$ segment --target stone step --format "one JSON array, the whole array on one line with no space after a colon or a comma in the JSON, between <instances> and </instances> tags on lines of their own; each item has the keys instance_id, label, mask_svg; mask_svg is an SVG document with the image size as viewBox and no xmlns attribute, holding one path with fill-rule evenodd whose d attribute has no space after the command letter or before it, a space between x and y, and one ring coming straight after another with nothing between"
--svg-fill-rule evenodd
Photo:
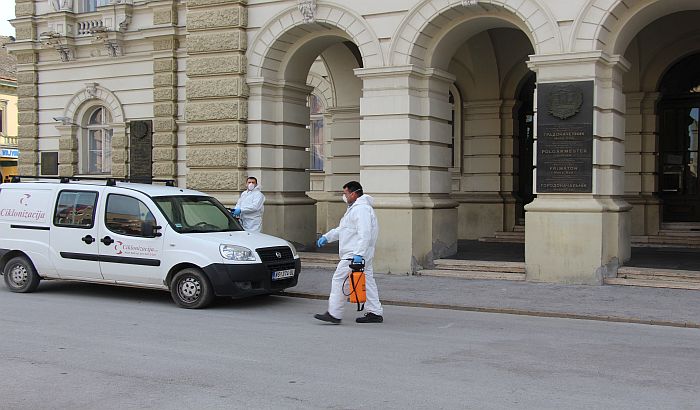
<instances>
[{"instance_id":1,"label":"stone step","mask_svg":"<svg viewBox=\"0 0 700 410\"><path fill-rule=\"evenodd\" d=\"M662 223L661 228L663 230L700 230L700 223L696 222L673 222L671 223Z\"/></svg>"},{"instance_id":2,"label":"stone step","mask_svg":"<svg viewBox=\"0 0 700 410\"><path fill-rule=\"evenodd\" d=\"M524 224L522 225L515 225L513 228L513 232L525 232L525 226Z\"/></svg>"},{"instance_id":3,"label":"stone step","mask_svg":"<svg viewBox=\"0 0 700 410\"><path fill-rule=\"evenodd\" d=\"M678 289L695 290L700 290L700 283L695 283L682 281L662 280L629 279L616 277L614 278L605 278L603 283L610 285L635 286L643 287L666 288Z\"/></svg>"},{"instance_id":4,"label":"stone step","mask_svg":"<svg viewBox=\"0 0 700 410\"><path fill-rule=\"evenodd\" d=\"M485 272L516 273L521 274L525 274L525 266L524 262L511 262L493 261L471 260L439 259L434 261L435 269L440 270L466 271Z\"/></svg>"},{"instance_id":5,"label":"stone step","mask_svg":"<svg viewBox=\"0 0 700 410\"><path fill-rule=\"evenodd\" d=\"M499 238L520 238L524 239L525 235L525 231L519 232L504 232L500 231L494 233L494 237Z\"/></svg>"},{"instance_id":6,"label":"stone step","mask_svg":"<svg viewBox=\"0 0 700 410\"><path fill-rule=\"evenodd\" d=\"M694 282L700 284L700 272L696 271L678 270L655 268L631 267L622 267L618 270L617 277L619 278L649 280L666 280L682 282Z\"/></svg>"},{"instance_id":7,"label":"stone step","mask_svg":"<svg viewBox=\"0 0 700 410\"><path fill-rule=\"evenodd\" d=\"M425 269L417 272L417 274L422 276L445 277L465 279L476 280L498 280L521 281L525 280L525 273L504 272L482 271L470 271L446 269Z\"/></svg>"},{"instance_id":8,"label":"stone step","mask_svg":"<svg viewBox=\"0 0 700 410\"><path fill-rule=\"evenodd\" d=\"M661 229L658 236L663 237L683 237L696 238L700 238L700 230L675 230Z\"/></svg>"},{"instance_id":9,"label":"stone step","mask_svg":"<svg viewBox=\"0 0 700 410\"><path fill-rule=\"evenodd\" d=\"M338 263L338 255L334 253L303 252L299 252L300 257L302 262L302 267L329 268L335 268Z\"/></svg>"},{"instance_id":10,"label":"stone step","mask_svg":"<svg viewBox=\"0 0 700 410\"><path fill-rule=\"evenodd\" d=\"M520 238L515 237L511 238L507 238L487 237L481 237L477 240L480 242L493 243L522 243L526 242L524 237Z\"/></svg>"}]
</instances>

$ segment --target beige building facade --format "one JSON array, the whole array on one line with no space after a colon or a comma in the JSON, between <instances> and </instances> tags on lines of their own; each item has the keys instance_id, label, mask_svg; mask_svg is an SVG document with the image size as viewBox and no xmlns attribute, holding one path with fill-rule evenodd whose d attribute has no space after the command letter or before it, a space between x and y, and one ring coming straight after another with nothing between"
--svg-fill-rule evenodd
<instances>
[{"instance_id":1,"label":"beige building facade","mask_svg":"<svg viewBox=\"0 0 700 410\"><path fill-rule=\"evenodd\" d=\"M375 206L381 227L375 270L409 274L457 251L458 240L476 239L502 231L524 230L526 274L531 281L600 284L629 259L632 238L656 235L665 225L700 223L700 190L697 185L699 72L700 2L693 0L355 0L351 1L293 0L16 0L16 40L10 47L18 61L20 173L34 175L89 175L132 176L146 162L153 178L177 178L178 184L215 194L224 204L234 204L248 174L258 177L267 198L263 231L308 246L345 212L340 193L343 183L357 179L376 200Z\"/></svg>"}]
</instances>

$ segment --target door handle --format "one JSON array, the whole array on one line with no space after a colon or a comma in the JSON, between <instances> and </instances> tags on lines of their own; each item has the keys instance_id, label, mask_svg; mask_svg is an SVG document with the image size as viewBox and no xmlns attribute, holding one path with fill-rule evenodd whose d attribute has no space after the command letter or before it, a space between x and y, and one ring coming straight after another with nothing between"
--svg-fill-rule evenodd
<instances>
[{"instance_id":1,"label":"door handle","mask_svg":"<svg viewBox=\"0 0 700 410\"><path fill-rule=\"evenodd\" d=\"M114 241L111 237L107 236L106 236L100 240L105 245L109 245L113 243L114 243Z\"/></svg>"},{"instance_id":2,"label":"door handle","mask_svg":"<svg viewBox=\"0 0 700 410\"><path fill-rule=\"evenodd\" d=\"M80 239L84 242L89 245L90 244L96 241L94 240L97 240L90 235L87 235Z\"/></svg>"}]
</instances>

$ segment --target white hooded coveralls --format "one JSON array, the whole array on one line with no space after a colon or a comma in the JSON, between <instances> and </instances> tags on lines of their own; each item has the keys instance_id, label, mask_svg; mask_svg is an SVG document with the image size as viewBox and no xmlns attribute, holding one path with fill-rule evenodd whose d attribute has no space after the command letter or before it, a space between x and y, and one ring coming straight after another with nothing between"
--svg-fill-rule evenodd
<instances>
[{"instance_id":1,"label":"white hooded coveralls","mask_svg":"<svg viewBox=\"0 0 700 410\"><path fill-rule=\"evenodd\" d=\"M252 191L248 190L242 192L238 201L235 207L241 210L240 221L243 227L246 231L257 232L261 232L262 218L264 211L264 205L265 197L261 191L260 185L256 185Z\"/></svg>"},{"instance_id":2,"label":"white hooded coveralls","mask_svg":"<svg viewBox=\"0 0 700 410\"><path fill-rule=\"evenodd\" d=\"M383 315L383 309L378 296L378 290L373 275L373 261L378 235L378 225L376 216L372 206L374 201L372 197L366 194L359 197L353 204L348 207L337 228L332 229L323 236L330 242L339 241L339 253L340 261L333 276L331 292L328 303L328 312L335 318L342 319L344 303L347 297L343 292L343 283L350 272L349 266L351 261L345 260L358 254L365 259L365 283L367 300L365 304L366 312L378 315Z\"/></svg>"}]
</instances>

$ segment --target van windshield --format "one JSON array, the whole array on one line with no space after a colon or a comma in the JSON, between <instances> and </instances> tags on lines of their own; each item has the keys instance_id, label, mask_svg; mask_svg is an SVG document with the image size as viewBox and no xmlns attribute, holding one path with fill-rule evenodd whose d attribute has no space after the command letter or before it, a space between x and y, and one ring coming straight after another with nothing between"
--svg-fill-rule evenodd
<instances>
[{"instance_id":1,"label":"van windshield","mask_svg":"<svg viewBox=\"0 0 700 410\"><path fill-rule=\"evenodd\" d=\"M166 196L162 197L153 197L154 201L165 216L172 227L179 233L202 233L236 231L243 231L242 227L239 223L221 203L213 197L203 196Z\"/></svg>"}]
</instances>

